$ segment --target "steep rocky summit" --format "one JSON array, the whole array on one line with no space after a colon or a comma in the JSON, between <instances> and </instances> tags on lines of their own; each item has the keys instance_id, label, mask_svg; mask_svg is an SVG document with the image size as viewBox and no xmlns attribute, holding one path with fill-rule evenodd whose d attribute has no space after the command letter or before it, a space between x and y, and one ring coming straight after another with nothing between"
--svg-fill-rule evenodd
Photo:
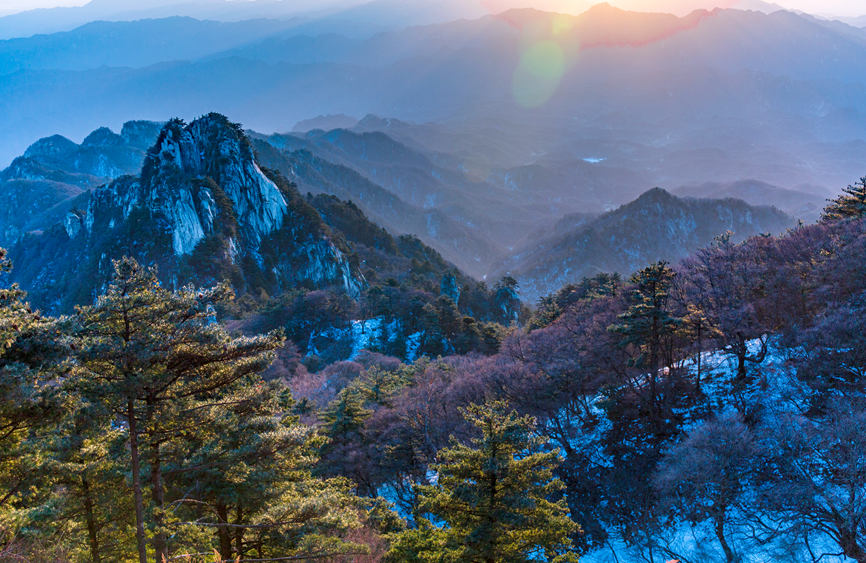
<instances>
[{"instance_id":1,"label":"steep rocky summit","mask_svg":"<svg viewBox=\"0 0 866 563\"><path fill-rule=\"evenodd\" d=\"M176 119L167 123L146 155L140 176L123 176L79 199L62 221L43 232L26 235L14 248L11 255L16 262L15 275L37 304L52 310L65 310L75 303L88 302L104 284L111 269L111 261L127 253L147 264L157 265L163 282L173 287L191 283L202 285L229 279L238 290L261 296L299 285L318 287L338 286L351 295L359 292L362 277L350 266L346 248L340 246L318 214L283 177L260 169L250 144L240 127L219 114L210 114L187 125Z\"/></svg>"}]
</instances>

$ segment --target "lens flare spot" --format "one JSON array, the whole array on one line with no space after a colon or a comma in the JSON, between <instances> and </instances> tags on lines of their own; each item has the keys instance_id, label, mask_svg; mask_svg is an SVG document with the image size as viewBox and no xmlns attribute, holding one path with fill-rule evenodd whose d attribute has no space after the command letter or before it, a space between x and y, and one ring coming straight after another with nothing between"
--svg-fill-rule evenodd
<instances>
[{"instance_id":1,"label":"lens flare spot","mask_svg":"<svg viewBox=\"0 0 866 563\"><path fill-rule=\"evenodd\" d=\"M551 31L554 36L558 36L571 31L574 26L574 18L570 16L561 14L558 14L553 17Z\"/></svg>"},{"instance_id":2,"label":"lens flare spot","mask_svg":"<svg viewBox=\"0 0 866 563\"><path fill-rule=\"evenodd\" d=\"M565 72L566 59L562 49L556 42L547 40L533 44L528 47L521 57L513 78L513 93L516 103L526 107L537 107L542 105L550 99L556 91Z\"/></svg>"}]
</instances>

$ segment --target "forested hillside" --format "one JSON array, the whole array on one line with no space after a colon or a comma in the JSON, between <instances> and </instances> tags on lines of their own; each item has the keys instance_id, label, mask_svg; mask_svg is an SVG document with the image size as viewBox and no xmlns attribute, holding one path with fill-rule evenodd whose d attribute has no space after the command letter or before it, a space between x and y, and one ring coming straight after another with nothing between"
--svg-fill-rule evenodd
<instances>
[{"instance_id":1,"label":"forested hillside","mask_svg":"<svg viewBox=\"0 0 866 563\"><path fill-rule=\"evenodd\" d=\"M493 271L510 275L518 281L526 298L532 301L563 286L600 273L619 273L627 277L647 263L658 260L677 261L712 241L717 236L728 232L736 243L756 234L778 234L795 224L794 220L774 207L749 205L738 199L707 199L677 198L659 187L646 192L634 201L596 218L565 216L554 228L540 231L540 235L513 251Z\"/></svg>"},{"instance_id":2,"label":"forested hillside","mask_svg":"<svg viewBox=\"0 0 866 563\"><path fill-rule=\"evenodd\" d=\"M0 0L0 563L866 563L866 176L866 81L866 2L849 0L302 0Z\"/></svg>"},{"instance_id":3,"label":"forested hillside","mask_svg":"<svg viewBox=\"0 0 866 563\"><path fill-rule=\"evenodd\" d=\"M300 201L354 252L355 269L369 286L363 296L314 290L256 301L234 301L227 283L210 289L177 288L160 281L159 271L128 258L117 259L97 299L65 316L49 317L33 309L16 285L0 291L0 367L3 371L0 542L3 558L104 561L167 558L324 559L336 561L557 561L673 558L708 561L810 560L866 561L862 425L866 412L862 317L866 250L866 177L831 202L818 222L777 236L761 235L736 243L727 234L676 264L650 263L628 278L603 273L544 297L530 314L508 309L514 296L506 282L493 292L482 291L414 238L395 238L366 219L355 205L324 194ZM314 353L317 337L363 309L379 328L417 321L346 360ZM157 146L192 141L211 120L188 128L169 123ZM480 328L456 311L523 324L509 330ZM154 182L166 165L152 150L140 182ZM312 326L302 321L310 307L323 313ZM285 337L310 345L302 355Z\"/></svg>"}]
</instances>

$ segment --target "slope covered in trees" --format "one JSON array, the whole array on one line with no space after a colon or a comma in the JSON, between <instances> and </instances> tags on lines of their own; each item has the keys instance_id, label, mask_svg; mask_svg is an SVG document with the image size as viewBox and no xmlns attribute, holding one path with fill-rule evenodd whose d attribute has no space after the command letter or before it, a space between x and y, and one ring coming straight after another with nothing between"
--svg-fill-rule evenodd
<instances>
[{"instance_id":1,"label":"slope covered in trees","mask_svg":"<svg viewBox=\"0 0 866 563\"><path fill-rule=\"evenodd\" d=\"M329 559L335 561L602 561L606 550L623 559L711 561L804 560L866 561L866 483L861 427L866 415L866 343L862 326L866 253L866 181L858 181L829 203L819 223L741 240L726 232L678 262L635 265L633 274L600 273L543 296L533 310L520 303L517 281L505 277L491 287L468 277L415 237L393 235L367 218L357 205L330 195L302 195L284 177L259 168L247 136L222 116L210 115L188 125L174 120L164 127L139 176L120 178L88 195L87 209L45 233L28 235L12 250L16 268L0 253L3 279L24 281L32 295L6 283L0 299L0 558L89 561ZM31 300L66 316L45 315L27 302ZM675 198L657 190L653 205ZM706 204L692 200L681 204L690 211Z\"/></svg>"},{"instance_id":2,"label":"slope covered in trees","mask_svg":"<svg viewBox=\"0 0 866 563\"><path fill-rule=\"evenodd\" d=\"M621 560L693 559L704 561L812 560L862 561L866 532L859 524L866 487L858 428L864 412L862 329L861 324L866 225L849 201L864 192L857 184L828 207L827 215L842 208L839 216L777 236L757 236L736 244L726 235L675 266L657 262L626 280L606 274L565 288L542 300L526 328L507 337L499 354L485 358L451 357L410 367L386 366L374 358L363 358L347 385L329 398L311 393L307 380L298 380L295 390L326 414L323 430L331 441L324 471L349 475L367 491L387 495L406 513L424 517L428 471L443 459L436 453L449 446L451 435L466 441L474 435L459 409L495 397L507 400L518 412L535 417L535 431L565 458L554 474L563 481L570 514L583 530L572 539L589 561L606 561L605 552L615 551ZM323 372L321 383L336 383L352 366L346 365Z\"/></svg>"},{"instance_id":3,"label":"slope covered in trees","mask_svg":"<svg viewBox=\"0 0 866 563\"><path fill-rule=\"evenodd\" d=\"M862 424L866 414L866 349L862 328L866 222L855 202L863 198L861 181L829 204L823 221L776 237L757 236L737 244L725 236L675 265L652 263L627 279L605 274L564 288L541 301L524 328L516 329L491 356L455 355L406 363L368 351L351 361L315 366L287 353L281 330L246 337L226 329L222 319L240 308L228 286L174 290L161 284L156 272L129 259L114 261L112 279L96 302L58 319L33 311L15 285L0 292L0 369L2 373L0 483L0 553L10 558L94 561L167 559L177 557L235 559L326 558L336 561L460 561L603 560L605 550L624 560L669 558L706 561L805 560L866 561ZM420 248L356 219L346 237L367 250L408 260ZM310 202L337 227L360 212L352 205L319 195ZM445 297L457 283L441 283Z\"/></svg>"}]
</instances>

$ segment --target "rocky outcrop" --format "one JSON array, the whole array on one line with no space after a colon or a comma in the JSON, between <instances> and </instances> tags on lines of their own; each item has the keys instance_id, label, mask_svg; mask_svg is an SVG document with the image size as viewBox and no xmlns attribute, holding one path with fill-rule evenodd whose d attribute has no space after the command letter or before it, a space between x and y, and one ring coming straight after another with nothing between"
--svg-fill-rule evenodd
<instances>
[{"instance_id":1,"label":"rocky outcrop","mask_svg":"<svg viewBox=\"0 0 866 563\"><path fill-rule=\"evenodd\" d=\"M229 279L239 291L272 294L297 286L336 287L355 297L364 282L347 257L349 249L336 243L319 215L284 178L262 170L242 129L219 114L210 114L187 125L178 119L167 123L146 155L140 176L123 176L87 194L79 207L69 210L54 228L25 237L11 252L17 264L14 276L38 303L50 309L65 310L75 303L91 299L104 285L111 270L111 260L127 254L159 268L163 282L174 287L189 283L205 285ZM87 138L90 145L111 146L123 141L123 136L100 130Z\"/></svg>"},{"instance_id":2,"label":"rocky outcrop","mask_svg":"<svg viewBox=\"0 0 866 563\"><path fill-rule=\"evenodd\" d=\"M156 144L148 153L142 173L147 198L150 204L157 205L172 200L166 212L171 216L176 227L173 237L175 251L180 254L189 253L211 228L215 215L213 195L205 191L176 190L177 174L198 178L207 177L213 179L230 199L242 235L251 246L257 246L263 238L280 228L287 211L287 202L275 184L264 175L256 162L249 142L242 131L221 116L209 115L184 128L179 121L172 121L165 127Z\"/></svg>"}]
</instances>

